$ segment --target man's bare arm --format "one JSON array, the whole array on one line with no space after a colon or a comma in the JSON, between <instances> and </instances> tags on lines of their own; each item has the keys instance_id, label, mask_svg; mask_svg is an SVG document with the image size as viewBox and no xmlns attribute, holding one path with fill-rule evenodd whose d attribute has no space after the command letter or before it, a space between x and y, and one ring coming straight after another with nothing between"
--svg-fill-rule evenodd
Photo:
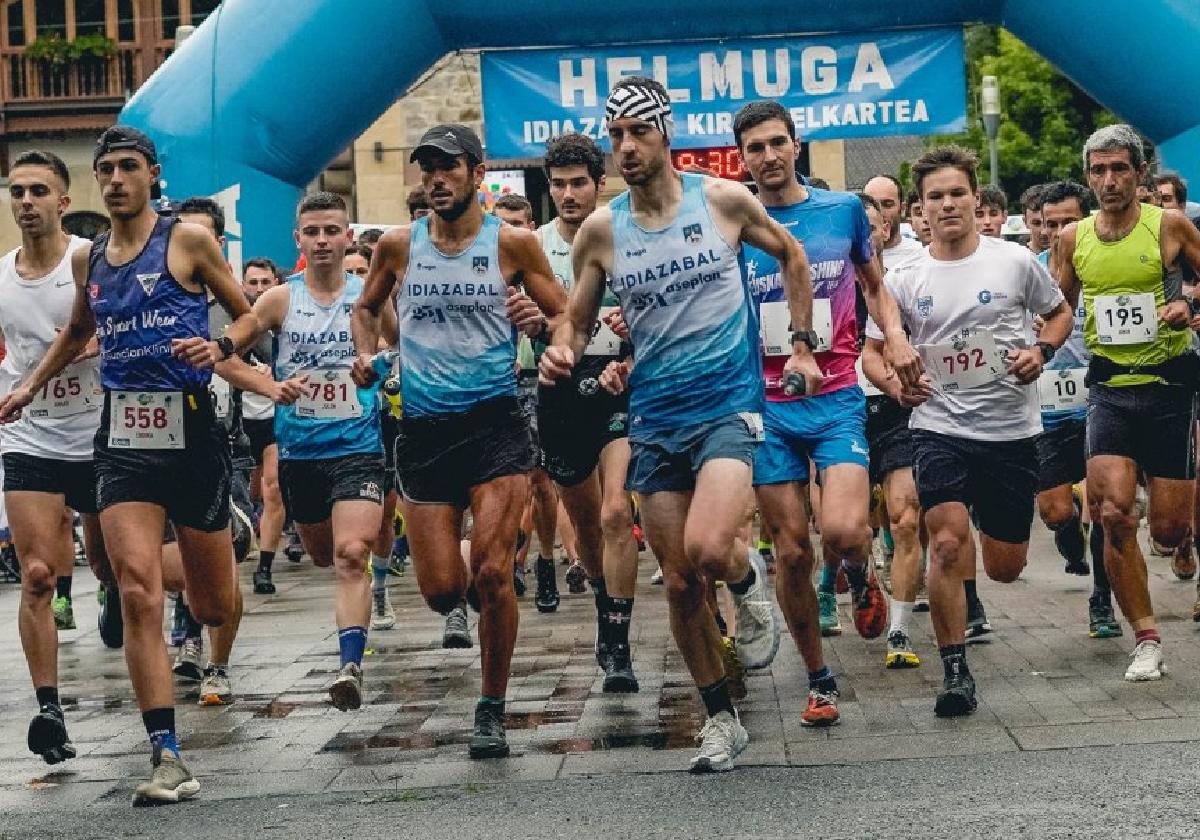
<instances>
[{"instance_id":1,"label":"man's bare arm","mask_svg":"<svg viewBox=\"0 0 1200 840\"><path fill-rule=\"evenodd\" d=\"M1052 246L1049 262L1050 272L1057 282L1066 301L1073 311L1078 308L1081 284L1074 268L1073 259L1075 250L1077 226L1074 222L1065 227L1058 238Z\"/></svg>"},{"instance_id":2,"label":"man's bare arm","mask_svg":"<svg viewBox=\"0 0 1200 840\"><path fill-rule=\"evenodd\" d=\"M407 227L390 230L377 242L363 290L355 304L351 317L351 331L356 350L359 355L374 355L382 328L382 315L407 268L411 229Z\"/></svg>"},{"instance_id":3,"label":"man's bare arm","mask_svg":"<svg viewBox=\"0 0 1200 840\"><path fill-rule=\"evenodd\" d=\"M564 315L555 327L551 344L543 354L539 369L539 379L545 384L551 384L557 379L567 377L589 341L592 327L601 306L607 273L603 257L612 250L610 215L607 208L601 208L587 218L576 235L571 250L575 283Z\"/></svg>"}]
</instances>

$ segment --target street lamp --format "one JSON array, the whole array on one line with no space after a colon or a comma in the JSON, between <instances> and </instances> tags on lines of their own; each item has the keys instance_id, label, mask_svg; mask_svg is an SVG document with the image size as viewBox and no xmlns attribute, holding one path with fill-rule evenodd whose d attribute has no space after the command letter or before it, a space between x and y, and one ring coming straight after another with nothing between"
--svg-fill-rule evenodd
<instances>
[{"instance_id":1,"label":"street lamp","mask_svg":"<svg viewBox=\"0 0 1200 840\"><path fill-rule=\"evenodd\" d=\"M991 186L999 186L998 173L998 148L997 139L1001 113L998 80L996 76L989 75L982 78L980 110L989 145L990 179Z\"/></svg>"}]
</instances>

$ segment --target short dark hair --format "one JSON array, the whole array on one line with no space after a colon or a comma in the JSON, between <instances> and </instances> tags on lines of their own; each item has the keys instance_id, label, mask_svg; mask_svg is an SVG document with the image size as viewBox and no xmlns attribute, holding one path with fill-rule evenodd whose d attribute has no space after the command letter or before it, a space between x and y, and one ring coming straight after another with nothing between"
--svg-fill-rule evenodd
<instances>
[{"instance_id":1,"label":"short dark hair","mask_svg":"<svg viewBox=\"0 0 1200 840\"><path fill-rule=\"evenodd\" d=\"M1042 196L1047 184L1035 184L1026 189L1020 197L1020 203L1024 211L1038 211L1044 202Z\"/></svg>"},{"instance_id":2,"label":"short dark hair","mask_svg":"<svg viewBox=\"0 0 1200 840\"><path fill-rule=\"evenodd\" d=\"M911 208L912 206L921 202L921 194L914 188L908 192L906 199L906 204Z\"/></svg>"},{"instance_id":3,"label":"short dark hair","mask_svg":"<svg viewBox=\"0 0 1200 840\"><path fill-rule=\"evenodd\" d=\"M532 206L528 199L524 196L516 193L508 193L501 196L495 201L494 208L515 211L528 212L532 218Z\"/></svg>"},{"instance_id":4,"label":"short dark hair","mask_svg":"<svg viewBox=\"0 0 1200 840\"><path fill-rule=\"evenodd\" d=\"M428 196L423 185L418 185L409 191L406 200L407 208L409 212L410 216L414 216L417 210L426 210L431 209L431 205L429 201Z\"/></svg>"},{"instance_id":5,"label":"short dark hair","mask_svg":"<svg viewBox=\"0 0 1200 840\"><path fill-rule=\"evenodd\" d=\"M226 222L224 212L220 205L213 199L207 196L194 196L186 199L178 206L177 215L187 214L192 215L205 215L211 220L215 234L219 237L224 235Z\"/></svg>"},{"instance_id":6,"label":"short dark hair","mask_svg":"<svg viewBox=\"0 0 1200 840\"><path fill-rule=\"evenodd\" d=\"M831 189L829 184L825 179L818 177L809 177L807 180L807 185L818 189L829 190Z\"/></svg>"},{"instance_id":7,"label":"short dark hair","mask_svg":"<svg viewBox=\"0 0 1200 840\"><path fill-rule=\"evenodd\" d=\"M877 200L871 196L863 192L854 193L863 206L864 210L869 209L873 209L877 212L882 213L882 209Z\"/></svg>"},{"instance_id":8,"label":"short dark hair","mask_svg":"<svg viewBox=\"0 0 1200 840\"><path fill-rule=\"evenodd\" d=\"M1088 188L1076 182L1065 180L1043 185L1040 197L1041 201L1039 207L1049 204L1056 204L1073 198L1077 201L1080 209L1085 214L1089 213L1092 208L1092 193Z\"/></svg>"},{"instance_id":9,"label":"short dark hair","mask_svg":"<svg viewBox=\"0 0 1200 840\"><path fill-rule=\"evenodd\" d=\"M366 244L353 244L347 247L345 253L346 256L359 255L363 256L369 263L373 257L373 248Z\"/></svg>"},{"instance_id":10,"label":"short dark hair","mask_svg":"<svg viewBox=\"0 0 1200 840\"><path fill-rule=\"evenodd\" d=\"M51 169L61 180L69 191L70 185L70 175L66 164L60 157L51 152L40 150L28 150L18 155L12 164L9 170L24 166L40 166Z\"/></svg>"},{"instance_id":11,"label":"short dark hair","mask_svg":"<svg viewBox=\"0 0 1200 840\"><path fill-rule=\"evenodd\" d=\"M795 124L790 112L779 103L772 100L762 100L749 103L741 108L733 118L733 131L735 142L739 149L742 147L742 135L747 130L770 120L780 120L785 126L789 136L792 140L796 140L796 133Z\"/></svg>"},{"instance_id":12,"label":"short dark hair","mask_svg":"<svg viewBox=\"0 0 1200 840\"><path fill-rule=\"evenodd\" d=\"M356 237L356 243L362 245L374 245L383 236L384 230L377 228L369 228L360 232Z\"/></svg>"},{"instance_id":13,"label":"short dark hair","mask_svg":"<svg viewBox=\"0 0 1200 840\"><path fill-rule=\"evenodd\" d=\"M553 138L547 142L543 165L547 177L551 175L550 170L555 167L584 166L589 176L597 186L605 173L605 165L604 154L594 140L582 134L572 132Z\"/></svg>"},{"instance_id":14,"label":"short dark hair","mask_svg":"<svg viewBox=\"0 0 1200 840\"><path fill-rule=\"evenodd\" d=\"M330 210L339 210L348 214L347 206L344 199L338 194L327 191L317 191L304 196L298 204L296 214L297 219L304 214L310 212Z\"/></svg>"},{"instance_id":15,"label":"short dark hair","mask_svg":"<svg viewBox=\"0 0 1200 840\"><path fill-rule=\"evenodd\" d=\"M1154 179L1154 183L1155 187L1160 186L1165 183L1170 183L1173 187L1174 192L1176 199L1181 205L1186 203L1187 199L1187 183L1176 172L1159 172Z\"/></svg>"},{"instance_id":16,"label":"short dark hair","mask_svg":"<svg viewBox=\"0 0 1200 840\"><path fill-rule=\"evenodd\" d=\"M938 170L945 168L952 168L964 173L967 177L972 192L978 192L978 179L977 175L978 159L974 152L959 145L947 144L930 149L919 157L914 163L912 169L915 189L923 199L923 185L925 177Z\"/></svg>"},{"instance_id":17,"label":"short dark hair","mask_svg":"<svg viewBox=\"0 0 1200 840\"><path fill-rule=\"evenodd\" d=\"M1001 188L990 185L985 185L979 188L979 203L981 207L994 207L999 209L1002 213L1007 214L1008 208L1008 199L1006 194Z\"/></svg>"},{"instance_id":18,"label":"short dark hair","mask_svg":"<svg viewBox=\"0 0 1200 840\"><path fill-rule=\"evenodd\" d=\"M275 276L277 280L282 279L282 274L279 268L274 261L267 257L254 257L245 261L243 268L243 273L250 268L261 268L269 271Z\"/></svg>"}]
</instances>

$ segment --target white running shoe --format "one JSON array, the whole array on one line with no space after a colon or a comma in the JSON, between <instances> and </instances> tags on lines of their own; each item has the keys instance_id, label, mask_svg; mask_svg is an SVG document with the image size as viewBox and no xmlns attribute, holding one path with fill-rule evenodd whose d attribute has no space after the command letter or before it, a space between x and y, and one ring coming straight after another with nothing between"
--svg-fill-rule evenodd
<instances>
[{"instance_id":1,"label":"white running shoe","mask_svg":"<svg viewBox=\"0 0 1200 840\"><path fill-rule=\"evenodd\" d=\"M760 560L755 560L756 552L751 552L750 562L756 573L756 581L743 596L729 590L736 608L736 653L746 669L760 669L770 665L779 649L781 630L765 583L766 575Z\"/></svg>"},{"instance_id":2,"label":"white running shoe","mask_svg":"<svg viewBox=\"0 0 1200 840\"><path fill-rule=\"evenodd\" d=\"M1137 644L1131 656L1132 660L1124 676L1125 681L1150 681L1159 680L1167 670L1163 662L1161 643L1153 640L1147 640Z\"/></svg>"},{"instance_id":3,"label":"white running shoe","mask_svg":"<svg viewBox=\"0 0 1200 840\"><path fill-rule=\"evenodd\" d=\"M749 742L749 737L736 713L721 712L707 720L696 740L700 745L699 751L690 762L689 771L693 773L724 772L734 769L734 759L743 752Z\"/></svg>"},{"instance_id":4,"label":"white running shoe","mask_svg":"<svg viewBox=\"0 0 1200 840\"><path fill-rule=\"evenodd\" d=\"M396 616L390 601L390 597L386 586L372 591L372 601L373 599L371 626L371 630L385 630L393 628L396 622Z\"/></svg>"}]
</instances>

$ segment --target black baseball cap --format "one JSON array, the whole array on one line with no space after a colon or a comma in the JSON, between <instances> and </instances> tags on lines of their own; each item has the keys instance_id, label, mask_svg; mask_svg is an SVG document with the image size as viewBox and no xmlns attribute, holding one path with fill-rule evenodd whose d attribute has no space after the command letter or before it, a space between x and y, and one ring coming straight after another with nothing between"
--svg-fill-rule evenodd
<instances>
[{"instance_id":1,"label":"black baseball cap","mask_svg":"<svg viewBox=\"0 0 1200 840\"><path fill-rule=\"evenodd\" d=\"M410 156L410 162L416 162L423 153L431 150L455 156L460 155L467 155L477 162L482 162L484 158L482 144L477 134L470 127L460 124L439 124L427 130L423 135Z\"/></svg>"},{"instance_id":2,"label":"black baseball cap","mask_svg":"<svg viewBox=\"0 0 1200 840\"><path fill-rule=\"evenodd\" d=\"M115 125L105 130L98 139L94 150L93 167L95 168L101 156L114 151L125 150L137 151L144 156L149 166L157 165L157 153L155 145L148 135L129 125ZM156 200L161 197L161 184L156 180L151 186L151 198Z\"/></svg>"}]
</instances>

